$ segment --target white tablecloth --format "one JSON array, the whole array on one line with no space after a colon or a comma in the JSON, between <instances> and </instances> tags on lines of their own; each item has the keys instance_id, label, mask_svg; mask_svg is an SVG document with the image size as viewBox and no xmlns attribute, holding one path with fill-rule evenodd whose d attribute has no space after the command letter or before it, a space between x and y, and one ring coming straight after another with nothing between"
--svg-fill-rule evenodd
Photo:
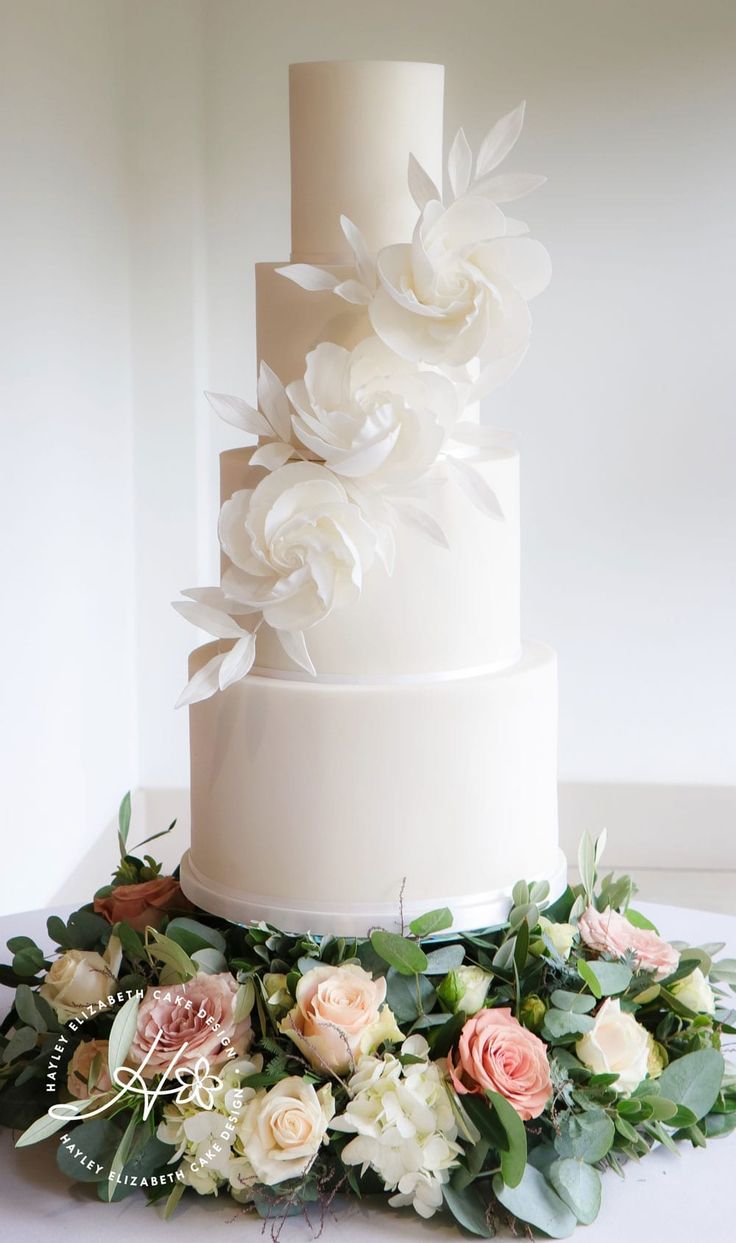
<instances>
[{"instance_id":1,"label":"white tablecloth","mask_svg":"<svg viewBox=\"0 0 736 1243\"><path fill-rule=\"evenodd\" d=\"M184 1196L170 1222L161 1221L161 1207L147 1205L143 1194L109 1206L97 1200L88 1185L70 1182L57 1170L53 1140L39 1147L15 1149L10 1131L0 1129L0 1243L20 1241L29 1236L33 1243L85 1243L92 1240L116 1243L133 1239L205 1243L208 1236L252 1243L270 1238L270 1227L226 1198ZM603 1206L598 1221L577 1233L581 1243L727 1243L736 1238L736 1211L732 1197L736 1180L736 1139L732 1136L711 1142L705 1150L681 1144L679 1157L658 1147L641 1164L629 1164L624 1181L610 1172L605 1176ZM458 1243L460 1233L441 1217L424 1224L411 1211L366 1207L352 1200L328 1216L322 1236L324 1243L390 1243ZM727 941L726 953L736 957L736 917L649 904L640 904L665 937L695 944L716 941ZM0 943L13 935L30 935L46 946L45 911L0 919ZM280 1236L281 1243L307 1243L320 1231L317 1219L312 1231L300 1218L287 1222Z\"/></svg>"}]
</instances>

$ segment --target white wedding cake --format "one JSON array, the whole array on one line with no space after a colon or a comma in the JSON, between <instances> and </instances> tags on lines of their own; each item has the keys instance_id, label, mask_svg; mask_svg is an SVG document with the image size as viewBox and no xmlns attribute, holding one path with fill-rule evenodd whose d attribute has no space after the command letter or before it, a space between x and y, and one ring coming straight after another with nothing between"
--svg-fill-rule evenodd
<instances>
[{"instance_id":1,"label":"white wedding cake","mask_svg":"<svg viewBox=\"0 0 736 1243\"><path fill-rule=\"evenodd\" d=\"M478 422L478 398L512 373L529 342L529 302L550 275L546 252L502 207L542 179L494 171L518 136L524 109L509 114L492 129L474 159L462 130L450 148L447 193L443 196L443 67L395 62L318 62L290 68L292 260L256 265L258 405L211 393L216 411L250 435L250 445L221 454L221 585L186 592L179 611L215 638L192 654L188 689L191 741L191 846L180 868L183 890L198 906L233 921L265 920L286 931L362 935L375 925L393 929L429 907L450 906L458 930L502 922L515 879L547 879L554 898L566 881L557 828L557 689L554 651L519 638L519 457L513 442Z\"/></svg>"}]
</instances>

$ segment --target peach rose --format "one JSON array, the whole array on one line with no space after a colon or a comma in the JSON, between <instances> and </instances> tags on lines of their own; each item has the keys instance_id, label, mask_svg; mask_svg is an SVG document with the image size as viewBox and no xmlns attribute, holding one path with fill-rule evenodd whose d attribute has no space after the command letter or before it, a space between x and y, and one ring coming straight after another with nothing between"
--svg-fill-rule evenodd
<instances>
[{"instance_id":1,"label":"peach rose","mask_svg":"<svg viewBox=\"0 0 736 1243\"><path fill-rule=\"evenodd\" d=\"M201 972L186 983L167 986L149 987L138 1011L137 1026L127 1060L132 1066L141 1066L145 1061L144 1078L167 1072L176 1056L171 1072L172 1078L180 1068L193 1069L199 1058L205 1058L211 1067L245 1053L253 1039L250 1018L235 1024L234 1010L238 984L229 973L211 974Z\"/></svg>"},{"instance_id":2,"label":"peach rose","mask_svg":"<svg viewBox=\"0 0 736 1243\"><path fill-rule=\"evenodd\" d=\"M146 926L159 927L165 914L170 911L186 912L195 909L182 892L178 881L170 876L158 876L148 881L135 884L116 886L108 896L94 899L94 911L112 923L123 921L139 932L143 932Z\"/></svg>"},{"instance_id":3,"label":"peach rose","mask_svg":"<svg viewBox=\"0 0 736 1243\"><path fill-rule=\"evenodd\" d=\"M105 1093L112 1090L112 1084L109 1073L108 1058L108 1040L92 1039L78 1044L69 1063L67 1075L67 1087L70 1094L80 1100L86 1100L93 1093ZM99 1058L98 1067L93 1082L89 1085L90 1074L95 1058Z\"/></svg>"},{"instance_id":4,"label":"peach rose","mask_svg":"<svg viewBox=\"0 0 736 1243\"><path fill-rule=\"evenodd\" d=\"M679 953L675 948L652 931L635 927L623 916L611 908L599 913L591 904L579 919L578 927L583 942L591 949L599 953L606 953L616 958L621 958L629 951L633 951L640 969L654 972L655 980L662 980L675 971L679 962Z\"/></svg>"},{"instance_id":5,"label":"peach rose","mask_svg":"<svg viewBox=\"0 0 736 1243\"><path fill-rule=\"evenodd\" d=\"M552 1092L549 1065L544 1042L517 1021L509 1008L482 1009L466 1022L462 1029L456 1052L451 1050L448 1059L448 1067L453 1084L459 1094L482 1094L489 1089L504 1097L524 1121L540 1116Z\"/></svg>"},{"instance_id":6,"label":"peach rose","mask_svg":"<svg viewBox=\"0 0 736 1243\"><path fill-rule=\"evenodd\" d=\"M338 1074L345 1072L362 1056L370 1053L384 1040L397 1041L403 1039L390 1008L382 1006L386 993L386 982L384 978L375 979L358 964L346 964L341 966L318 965L311 969L300 979L296 989L296 1004L281 1025L281 1030L292 1039L303 1054L316 1069Z\"/></svg>"}]
</instances>

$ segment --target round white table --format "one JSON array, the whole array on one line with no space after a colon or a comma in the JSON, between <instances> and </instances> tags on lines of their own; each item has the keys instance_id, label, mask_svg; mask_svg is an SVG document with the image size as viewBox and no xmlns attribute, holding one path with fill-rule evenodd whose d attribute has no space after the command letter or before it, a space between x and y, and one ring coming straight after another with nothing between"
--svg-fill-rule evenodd
<instances>
[{"instance_id":1,"label":"round white table","mask_svg":"<svg viewBox=\"0 0 736 1243\"><path fill-rule=\"evenodd\" d=\"M37 1147L14 1149L14 1136L0 1128L0 1239L17 1243L30 1228L34 1243L57 1243L66 1238L78 1243L99 1239L111 1243L132 1239L203 1243L208 1236L253 1242L270 1239L270 1227L228 1198L184 1196L170 1222L162 1221L162 1206L148 1206L142 1194L110 1205L98 1201L89 1185L70 1182L56 1169L54 1140ZM583 1243L689 1243L728 1243L736 1237L736 1211L733 1206L733 1188L736 1175L736 1139L732 1136L710 1142L706 1150L681 1144L679 1157L659 1147L639 1164L629 1163L624 1180L610 1172L605 1176L603 1204L598 1220L575 1236ZM409 1210L398 1211L349 1200L328 1213L321 1238L326 1242L383 1243L457 1243L462 1236L442 1215L424 1223ZM725 940L724 955L736 956L736 917L644 903L638 905L655 923L664 937L694 944ZM43 947L49 945L44 928L48 912L34 912L0 919L0 942L14 935L30 935ZM317 1213L312 1230L301 1218L288 1221L279 1235L281 1243L308 1243L320 1230ZM1 990L0 1007L5 1013L10 990Z\"/></svg>"}]
</instances>

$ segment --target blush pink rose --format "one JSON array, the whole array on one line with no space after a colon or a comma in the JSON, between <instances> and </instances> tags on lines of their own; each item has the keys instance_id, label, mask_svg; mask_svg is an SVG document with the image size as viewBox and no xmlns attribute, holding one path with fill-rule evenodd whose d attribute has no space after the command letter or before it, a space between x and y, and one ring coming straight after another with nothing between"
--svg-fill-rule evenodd
<instances>
[{"instance_id":1,"label":"blush pink rose","mask_svg":"<svg viewBox=\"0 0 736 1243\"><path fill-rule=\"evenodd\" d=\"M591 904L579 919L579 931L584 944L598 953L605 953L620 959L630 950L635 954L639 968L654 973L656 980L662 980L675 971L679 962L679 953L675 948L652 931L635 927L623 916L611 908L599 913Z\"/></svg>"},{"instance_id":2,"label":"blush pink rose","mask_svg":"<svg viewBox=\"0 0 736 1243\"><path fill-rule=\"evenodd\" d=\"M133 1066L142 1066L160 1032L160 1037L142 1072L147 1077L168 1072L175 1055L179 1054L171 1072L172 1078L180 1068L193 1069L199 1059L204 1057L212 1068L246 1053L252 1039L251 1023L249 1017L237 1024L233 1018L238 985L230 973L208 974L200 972L190 981L177 985L149 987L139 1007L136 1032L126 1061Z\"/></svg>"},{"instance_id":3,"label":"blush pink rose","mask_svg":"<svg viewBox=\"0 0 736 1243\"><path fill-rule=\"evenodd\" d=\"M448 1055L448 1067L455 1090L461 1094L482 1094L489 1089L504 1097L524 1121L540 1116L552 1092L549 1063L544 1042L517 1021L509 1008L482 1009L466 1022L462 1029L457 1048Z\"/></svg>"}]
</instances>

